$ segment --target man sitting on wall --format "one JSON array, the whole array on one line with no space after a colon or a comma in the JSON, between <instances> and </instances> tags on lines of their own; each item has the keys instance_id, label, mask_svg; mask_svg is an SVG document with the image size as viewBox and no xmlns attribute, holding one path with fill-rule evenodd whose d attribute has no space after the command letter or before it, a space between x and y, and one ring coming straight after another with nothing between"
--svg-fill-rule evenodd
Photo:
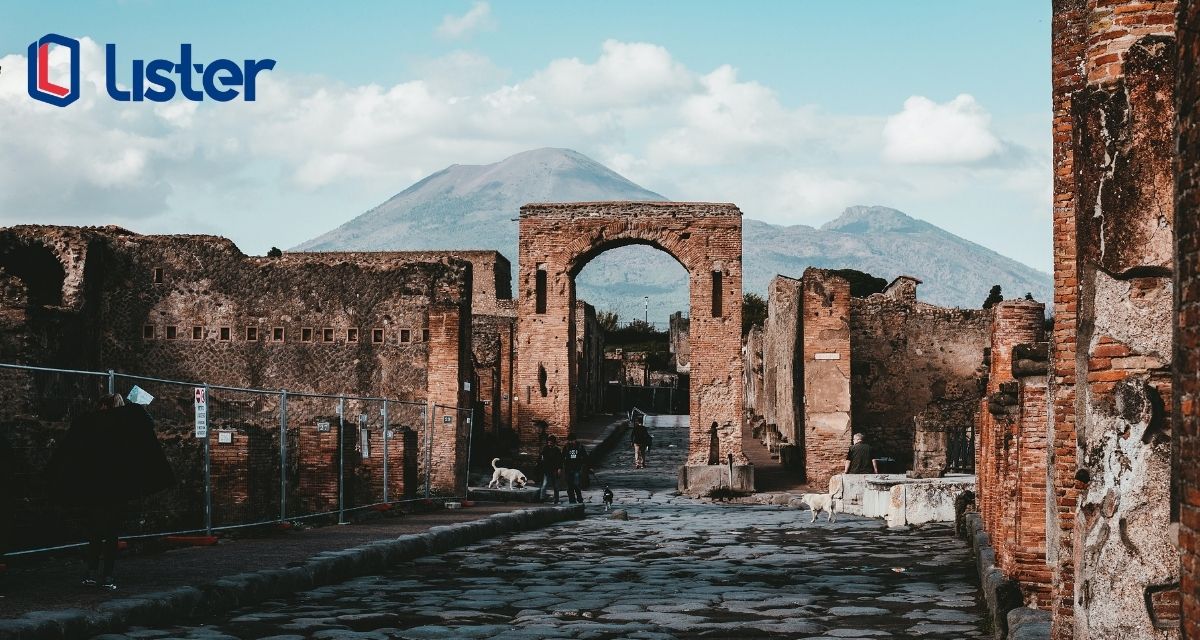
<instances>
[{"instance_id":1,"label":"man sitting on wall","mask_svg":"<svg viewBox=\"0 0 1200 640\"><path fill-rule=\"evenodd\" d=\"M879 473L877 460L872 456L871 447L865 441L865 436L861 433L854 433L852 440L853 444L848 452L844 468L844 473L853 474L860 474Z\"/></svg>"}]
</instances>

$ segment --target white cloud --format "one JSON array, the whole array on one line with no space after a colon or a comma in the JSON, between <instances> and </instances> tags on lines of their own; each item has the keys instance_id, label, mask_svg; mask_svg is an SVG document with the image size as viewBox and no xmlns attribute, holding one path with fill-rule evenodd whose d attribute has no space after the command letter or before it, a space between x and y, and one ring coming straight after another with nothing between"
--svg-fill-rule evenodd
<instances>
[{"instance_id":1,"label":"white cloud","mask_svg":"<svg viewBox=\"0 0 1200 640\"><path fill-rule=\"evenodd\" d=\"M905 164L954 164L978 162L1003 153L1006 145L990 131L991 117L969 94L960 94L948 103L939 104L922 96L913 96L906 100L902 112L889 117L883 129L884 142L883 157L890 162Z\"/></svg>"},{"instance_id":2,"label":"white cloud","mask_svg":"<svg viewBox=\"0 0 1200 640\"><path fill-rule=\"evenodd\" d=\"M0 60L0 223L124 224L145 232L201 230L228 234L250 252L298 244L370 208L428 174L455 163L489 163L526 149L546 146L574 148L606 164L645 187L674 199L732 201L749 217L785 224L824 222L850 204L895 202L900 193L907 203L961 196L973 173L985 172L990 185L1023 194L1021 202L1042 201L1048 169L990 162L1007 144L990 131L989 115L968 95L942 105L914 97L893 117L832 115L812 105L787 105L767 83L745 79L729 64L702 71L689 68L663 47L649 43L605 41L594 58L553 59L537 71L512 80L488 58L462 51L416 63L411 79L392 85L346 85L330 79L276 71L258 76L258 102L192 103L180 99L164 104L114 102L104 93L103 51L93 40L83 39L83 98L63 110L32 101L25 93L25 57L14 53ZM51 64L66 64L54 53Z\"/></svg>"},{"instance_id":3,"label":"white cloud","mask_svg":"<svg viewBox=\"0 0 1200 640\"><path fill-rule=\"evenodd\" d=\"M460 16L446 15L436 30L436 34L442 38L453 39L468 38L481 31L494 29L496 25L488 2L481 1L474 3L466 13Z\"/></svg>"}]
</instances>

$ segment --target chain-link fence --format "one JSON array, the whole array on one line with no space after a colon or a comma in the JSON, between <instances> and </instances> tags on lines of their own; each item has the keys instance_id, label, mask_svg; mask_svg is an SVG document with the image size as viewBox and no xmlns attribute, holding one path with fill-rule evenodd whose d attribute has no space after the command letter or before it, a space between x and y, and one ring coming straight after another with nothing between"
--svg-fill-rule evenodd
<instances>
[{"instance_id":1,"label":"chain-link fence","mask_svg":"<svg viewBox=\"0 0 1200 640\"><path fill-rule=\"evenodd\" d=\"M0 364L0 386L10 394L0 406L0 506L7 522L0 524L0 550L11 556L78 544L84 534L73 510L51 496L45 471L50 457L75 420L93 410L101 394L118 393L129 398L135 387L154 399L145 407L154 421L158 438L176 477L170 489L132 503L122 533L126 537L198 533L325 516L344 522L351 512L429 497L441 463L432 453L447 439L460 439L459 430L434 428L427 401L305 393L211 385L108 372L67 370ZM470 409L435 406L432 411L470 421ZM469 446L470 439L453 447Z\"/></svg>"}]
</instances>

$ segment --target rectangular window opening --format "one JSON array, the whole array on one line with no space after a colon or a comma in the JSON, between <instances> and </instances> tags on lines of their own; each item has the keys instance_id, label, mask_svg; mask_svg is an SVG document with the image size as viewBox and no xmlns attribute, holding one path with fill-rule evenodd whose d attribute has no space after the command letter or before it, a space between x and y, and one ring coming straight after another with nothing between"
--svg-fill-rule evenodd
<instances>
[{"instance_id":1,"label":"rectangular window opening","mask_svg":"<svg viewBox=\"0 0 1200 640\"><path fill-rule=\"evenodd\" d=\"M284 342L286 339L286 333L285 328L281 327L274 327L272 333L272 340L276 342Z\"/></svg>"},{"instance_id":2,"label":"rectangular window opening","mask_svg":"<svg viewBox=\"0 0 1200 640\"><path fill-rule=\"evenodd\" d=\"M154 325L144 325L143 330L143 339L150 340L154 339L156 331Z\"/></svg>"},{"instance_id":3,"label":"rectangular window opening","mask_svg":"<svg viewBox=\"0 0 1200 640\"><path fill-rule=\"evenodd\" d=\"M723 275L721 271L712 271L712 306L711 313L712 317L721 317L723 314L723 288L722 290Z\"/></svg>"},{"instance_id":4,"label":"rectangular window opening","mask_svg":"<svg viewBox=\"0 0 1200 640\"><path fill-rule=\"evenodd\" d=\"M411 329L400 329L400 343L411 343Z\"/></svg>"},{"instance_id":5,"label":"rectangular window opening","mask_svg":"<svg viewBox=\"0 0 1200 640\"><path fill-rule=\"evenodd\" d=\"M382 344L384 341L384 330L381 328L372 329L372 343L377 344Z\"/></svg>"},{"instance_id":6,"label":"rectangular window opening","mask_svg":"<svg viewBox=\"0 0 1200 640\"><path fill-rule=\"evenodd\" d=\"M177 326L167 326L165 332L165 336L167 340L173 340L177 339L178 335Z\"/></svg>"},{"instance_id":7,"label":"rectangular window opening","mask_svg":"<svg viewBox=\"0 0 1200 640\"><path fill-rule=\"evenodd\" d=\"M324 328L322 331L322 342L331 343L335 341L335 330L332 328Z\"/></svg>"},{"instance_id":8,"label":"rectangular window opening","mask_svg":"<svg viewBox=\"0 0 1200 640\"><path fill-rule=\"evenodd\" d=\"M306 327L301 329L301 342L313 342L313 329Z\"/></svg>"},{"instance_id":9,"label":"rectangular window opening","mask_svg":"<svg viewBox=\"0 0 1200 640\"><path fill-rule=\"evenodd\" d=\"M227 341L231 340L231 327L220 327L219 334L219 339L222 341Z\"/></svg>"},{"instance_id":10,"label":"rectangular window opening","mask_svg":"<svg viewBox=\"0 0 1200 640\"><path fill-rule=\"evenodd\" d=\"M202 326L193 326L191 335L193 340L199 340L203 339L204 335L204 330Z\"/></svg>"},{"instance_id":11,"label":"rectangular window opening","mask_svg":"<svg viewBox=\"0 0 1200 640\"><path fill-rule=\"evenodd\" d=\"M153 284L163 284L165 279L165 274L164 269L160 267L153 268Z\"/></svg>"},{"instance_id":12,"label":"rectangular window opening","mask_svg":"<svg viewBox=\"0 0 1200 640\"><path fill-rule=\"evenodd\" d=\"M424 342L428 342L430 338L430 331L428 328L424 328L423 330L422 328L422 341Z\"/></svg>"},{"instance_id":13,"label":"rectangular window opening","mask_svg":"<svg viewBox=\"0 0 1200 640\"><path fill-rule=\"evenodd\" d=\"M247 341L258 341L259 337L258 332L258 327L251 326L246 328L245 336Z\"/></svg>"},{"instance_id":14,"label":"rectangular window opening","mask_svg":"<svg viewBox=\"0 0 1200 640\"><path fill-rule=\"evenodd\" d=\"M535 289L536 309L536 314L545 314L547 305L546 301L547 293L547 272L543 269L538 269L536 273L536 285Z\"/></svg>"},{"instance_id":15,"label":"rectangular window opening","mask_svg":"<svg viewBox=\"0 0 1200 640\"><path fill-rule=\"evenodd\" d=\"M347 343L357 343L359 340L359 334L357 328L348 328L347 331Z\"/></svg>"}]
</instances>

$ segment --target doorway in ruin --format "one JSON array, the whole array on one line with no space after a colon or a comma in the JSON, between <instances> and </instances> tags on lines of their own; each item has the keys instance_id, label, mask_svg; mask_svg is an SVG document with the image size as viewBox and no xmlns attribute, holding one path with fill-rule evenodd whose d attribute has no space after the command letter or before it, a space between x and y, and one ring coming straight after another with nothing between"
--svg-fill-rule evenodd
<instances>
[{"instance_id":1,"label":"doorway in ruin","mask_svg":"<svg viewBox=\"0 0 1200 640\"><path fill-rule=\"evenodd\" d=\"M752 491L753 474L742 452L743 385L741 350L741 211L732 204L658 202L532 203L521 208L519 227L519 271L517 391L519 395L517 429L523 450L535 450L543 433L565 438L577 421L578 397L576 276L594 258L607 250L630 245L648 245L671 255L688 272L690 329L689 440L687 463L680 475L680 488L694 494L720 486Z\"/></svg>"}]
</instances>

